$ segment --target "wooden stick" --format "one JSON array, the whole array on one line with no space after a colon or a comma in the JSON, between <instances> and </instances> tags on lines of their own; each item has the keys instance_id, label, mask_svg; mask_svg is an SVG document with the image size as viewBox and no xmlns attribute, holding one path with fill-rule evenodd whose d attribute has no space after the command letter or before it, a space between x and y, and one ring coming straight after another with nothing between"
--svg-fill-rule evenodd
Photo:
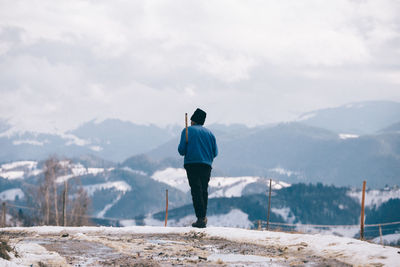
<instances>
[{"instance_id":1,"label":"wooden stick","mask_svg":"<svg viewBox=\"0 0 400 267\"><path fill-rule=\"evenodd\" d=\"M380 224L379 225L380 242L383 247L383 245L382 230L382 229Z\"/></svg>"},{"instance_id":2,"label":"wooden stick","mask_svg":"<svg viewBox=\"0 0 400 267\"><path fill-rule=\"evenodd\" d=\"M267 230L269 230L269 219L270 215L271 199L271 195L272 183L272 179L270 179L269 192L268 210L267 217Z\"/></svg>"},{"instance_id":3,"label":"wooden stick","mask_svg":"<svg viewBox=\"0 0 400 267\"><path fill-rule=\"evenodd\" d=\"M168 214L168 189L166 189L166 208L165 223L165 227L167 226Z\"/></svg>"},{"instance_id":4,"label":"wooden stick","mask_svg":"<svg viewBox=\"0 0 400 267\"><path fill-rule=\"evenodd\" d=\"M363 185L362 196L361 210L360 233L360 239L363 240L364 238L364 211L365 199L365 195L366 181L363 181Z\"/></svg>"},{"instance_id":5,"label":"wooden stick","mask_svg":"<svg viewBox=\"0 0 400 267\"><path fill-rule=\"evenodd\" d=\"M188 120L187 113L185 113L185 127L186 131L185 129L186 137L186 143L188 143Z\"/></svg>"}]
</instances>

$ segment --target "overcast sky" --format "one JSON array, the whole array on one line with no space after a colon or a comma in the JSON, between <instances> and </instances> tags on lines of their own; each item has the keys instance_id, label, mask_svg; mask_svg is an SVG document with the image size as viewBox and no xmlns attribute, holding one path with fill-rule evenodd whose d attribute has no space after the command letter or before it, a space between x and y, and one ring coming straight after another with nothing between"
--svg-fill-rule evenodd
<instances>
[{"instance_id":1,"label":"overcast sky","mask_svg":"<svg viewBox=\"0 0 400 267\"><path fill-rule=\"evenodd\" d=\"M250 125L292 120L302 113L316 109L337 106L352 102L371 100L400 100L400 0L344 0L326 1L322 0L198 1L185 0L163 1L108 1L0 0L0 116L19 128L40 131L64 131L92 119L118 118L141 124L152 123L162 125L177 123L184 125L184 112L192 113L197 106L208 112L208 123L244 123Z\"/></svg>"}]
</instances>

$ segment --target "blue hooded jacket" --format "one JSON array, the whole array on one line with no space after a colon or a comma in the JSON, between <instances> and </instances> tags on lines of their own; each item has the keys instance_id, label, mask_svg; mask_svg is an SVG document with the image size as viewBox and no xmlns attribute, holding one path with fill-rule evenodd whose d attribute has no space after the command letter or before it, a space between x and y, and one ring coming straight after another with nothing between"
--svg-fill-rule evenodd
<instances>
[{"instance_id":1,"label":"blue hooded jacket","mask_svg":"<svg viewBox=\"0 0 400 267\"><path fill-rule=\"evenodd\" d=\"M180 143L178 147L178 151L180 155L184 156L184 164L199 163L203 163L211 166L214 158L218 155L218 150L215 137L211 131L201 125L193 125L188 128L188 143L186 143L186 138L185 129L182 130L181 136Z\"/></svg>"}]
</instances>

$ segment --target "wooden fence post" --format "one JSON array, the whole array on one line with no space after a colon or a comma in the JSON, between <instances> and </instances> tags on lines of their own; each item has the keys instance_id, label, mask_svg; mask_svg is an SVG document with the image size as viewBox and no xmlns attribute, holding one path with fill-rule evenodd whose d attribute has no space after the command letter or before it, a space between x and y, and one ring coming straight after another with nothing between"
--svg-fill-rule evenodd
<instances>
[{"instance_id":1,"label":"wooden fence post","mask_svg":"<svg viewBox=\"0 0 400 267\"><path fill-rule=\"evenodd\" d=\"M269 221L270 213L271 201L271 197L272 183L272 179L270 179L269 192L268 208L267 219L267 225L266 229L269 230Z\"/></svg>"},{"instance_id":2,"label":"wooden fence post","mask_svg":"<svg viewBox=\"0 0 400 267\"><path fill-rule=\"evenodd\" d=\"M366 181L363 181L362 197L361 208L361 212L360 229L360 239L363 240L364 238L364 211L365 201L365 197Z\"/></svg>"},{"instance_id":3,"label":"wooden fence post","mask_svg":"<svg viewBox=\"0 0 400 267\"><path fill-rule=\"evenodd\" d=\"M2 205L2 210L1 225L2 227L6 227L6 202L3 202Z\"/></svg>"},{"instance_id":4,"label":"wooden fence post","mask_svg":"<svg viewBox=\"0 0 400 267\"><path fill-rule=\"evenodd\" d=\"M66 181L64 182L63 199L63 226L67 226L67 214L66 210L67 210L66 208L67 204L68 186L68 182Z\"/></svg>"},{"instance_id":5,"label":"wooden fence post","mask_svg":"<svg viewBox=\"0 0 400 267\"><path fill-rule=\"evenodd\" d=\"M382 229L380 224L379 225L380 242L383 247L383 245L382 230Z\"/></svg>"},{"instance_id":6,"label":"wooden fence post","mask_svg":"<svg viewBox=\"0 0 400 267\"><path fill-rule=\"evenodd\" d=\"M166 207L165 222L165 227L167 226L168 214L168 189L166 189Z\"/></svg>"}]
</instances>

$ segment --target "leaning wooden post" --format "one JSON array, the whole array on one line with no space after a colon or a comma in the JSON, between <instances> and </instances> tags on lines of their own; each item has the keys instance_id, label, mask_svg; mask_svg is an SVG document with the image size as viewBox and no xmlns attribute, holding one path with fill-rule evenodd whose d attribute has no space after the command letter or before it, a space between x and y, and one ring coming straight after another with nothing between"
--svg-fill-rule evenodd
<instances>
[{"instance_id":1,"label":"leaning wooden post","mask_svg":"<svg viewBox=\"0 0 400 267\"><path fill-rule=\"evenodd\" d=\"M270 179L269 192L268 208L267 219L267 228L265 229L269 230L269 223L270 213L271 201L271 197L272 183L272 179Z\"/></svg>"},{"instance_id":2,"label":"leaning wooden post","mask_svg":"<svg viewBox=\"0 0 400 267\"><path fill-rule=\"evenodd\" d=\"M6 202L3 202L2 205L2 214L1 225L2 227L6 227Z\"/></svg>"},{"instance_id":3,"label":"leaning wooden post","mask_svg":"<svg viewBox=\"0 0 400 267\"><path fill-rule=\"evenodd\" d=\"M366 181L363 181L362 197L361 208L360 231L360 239L363 240L364 238L364 213L365 197Z\"/></svg>"},{"instance_id":4,"label":"leaning wooden post","mask_svg":"<svg viewBox=\"0 0 400 267\"><path fill-rule=\"evenodd\" d=\"M166 189L166 207L165 222L165 227L167 226L168 214L168 189Z\"/></svg>"},{"instance_id":5,"label":"leaning wooden post","mask_svg":"<svg viewBox=\"0 0 400 267\"><path fill-rule=\"evenodd\" d=\"M188 143L188 120L187 113L185 113L185 131L186 139L186 143Z\"/></svg>"},{"instance_id":6,"label":"leaning wooden post","mask_svg":"<svg viewBox=\"0 0 400 267\"><path fill-rule=\"evenodd\" d=\"M67 202L68 182L66 181L64 181L63 199L63 226L67 226L67 214L66 210Z\"/></svg>"}]
</instances>

